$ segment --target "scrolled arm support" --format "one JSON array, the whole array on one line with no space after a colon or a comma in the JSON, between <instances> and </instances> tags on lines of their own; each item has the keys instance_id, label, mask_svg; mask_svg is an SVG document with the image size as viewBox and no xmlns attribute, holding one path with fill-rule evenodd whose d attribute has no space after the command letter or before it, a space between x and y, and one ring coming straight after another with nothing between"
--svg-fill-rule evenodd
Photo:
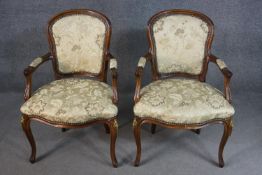
<instances>
[{"instance_id":1,"label":"scrolled arm support","mask_svg":"<svg viewBox=\"0 0 262 175\"><path fill-rule=\"evenodd\" d=\"M112 85L113 95L113 99L112 99L114 104L117 104L118 102L118 96L117 81L118 74L117 73L117 61L110 53L109 56L109 67L111 71L112 79Z\"/></svg>"},{"instance_id":2,"label":"scrolled arm support","mask_svg":"<svg viewBox=\"0 0 262 175\"><path fill-rule=\"evenodd\" d=\"M38 57L32 61L30 65L26 68L24 70L24 75L26 79L26 85L24 95L24 100L26 101L31 97L32 87L32 75L35 70L42 64L47 61L51 59L51 53L48 53L40 57Z\"/></svg>"},{"instance_id":3,"label":"scrolled arm support","mask_svg":"<svg viewBox=\"0 0 262 175\"><path fill-rule=\"evenodd\" d=\"M135 90L134 101L136 103L138 102L140 98L140 94L142 79L143 70L146 64L147 59L150 58L149 54L147 54L143 57L140 57L136 70L135 74L136 84Z\"/></svg>"},{"instance_id":4,"label":"scrolled arm support","mask_svg":"<svg viewBox=\"0 0 262 175\"><path fill-rule=\"evenodd\" d=\"M227 67L224 61L215 56L216 55L210 54L209 57L209 61L213 62L214 63L218 66L224 77L224 93L225 97L229 102L230 104L232 101L230 87L230 82L231 78L233 75L233 74Z\"/></svg>"},{"instance_id":5,"label":"scrolled arm support","mask_svg":"<svg viewBox=\"0 0 262 175\"><path fill-rule=\"evenodd\" d=\"M35 58L30 64L27 68L24 69L24 75L26 76L33 73L40 65L47 61L51 59L51 53L48 53L40 57Z\"/></svg>"}]
</instances>

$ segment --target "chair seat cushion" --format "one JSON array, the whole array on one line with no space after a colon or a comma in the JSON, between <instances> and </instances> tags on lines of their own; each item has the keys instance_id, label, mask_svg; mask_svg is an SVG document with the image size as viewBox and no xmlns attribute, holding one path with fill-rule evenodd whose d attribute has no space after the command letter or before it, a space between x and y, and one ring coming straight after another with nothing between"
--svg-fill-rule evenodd
<instances>
[{"instance_id":1,"label":"chair seat cushion","mask_svg":"<svg viewBox=\"0 0 262 175\"><path fill-rule=\"evenodd\" d=\"M40 88L33 94L31 98L24 103L20 109L22 113L31 116L37 116L53 122L72 123L84 123L96 119L106 119L111 118L116 116L118 111L117 107L112 103L112 90L110 86L104 83L95 80L85 79L69 78L71 79L63 79L54 81L49 84L45 85Z\"/></svg>"},{"instance_id":2,"label":"chair seat cushion","mask_svg":"<svg viewBox=\"0 0 262 175\"><path fill-rule=\"evenodd\" d=\"M218 90L206 83L200 82L196 80L184 79L167 79L156 81L142 88L141 93L141 97L138 103L135 104L134 111L135 115L139 117L149 117L157 119L168 123L172 123L193 124L202 123L214 119L222 119L230 117L234 114L234 109L228 102L224 97L222 93Z\"/></svg>"}]
</instances>

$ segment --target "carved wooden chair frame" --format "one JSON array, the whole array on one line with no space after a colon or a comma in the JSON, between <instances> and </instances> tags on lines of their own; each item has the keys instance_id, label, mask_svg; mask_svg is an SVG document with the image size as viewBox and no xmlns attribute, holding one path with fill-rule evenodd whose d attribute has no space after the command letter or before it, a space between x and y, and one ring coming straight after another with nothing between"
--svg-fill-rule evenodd
<instances>
[{"instance_id":1,"label":"carved wooden chair frame","mask_svg":"<svg viewBox=\"0 0 262 175\"><path fill-rule=\"evenodd\" d=\"M208 68L208 63L211 62L217 65L224 77L224 95L226 99L231 103L231 96L229 84L231 78L233 74L229 70L229 69L221 64L219 64L223 61L219 59L210 52L212 42L214 34L214 25L212 21L205 15L201 13L195 11L187 10L176 9L170 10L162 11L152 16L148 22L147 30L147 34L149 45L149 50L147 54L140 58L135 74L136 81L136 85L134 99L135 104L140 100L140 95L142 76L144 67L147 61L150 62L152 75L154 81L161 79L169 78L174 77L183 77L196 79L201 82L205 82ZM165 16L173 15L176 14L180 14L193 16L201 19L207 23L209 30L207 40L205 46L205 55L201 72L197 75L194 75L182 72L168 73L162 74L158 72L156 54L156 50L154 42L153 31L153 26L154 22L161 18ZM187 124L177 124L164 122L150 117L151 116L140 118L139 116L135 116L133 122L134 135L136 142L137 149L136 158L133 165L137 166L140 164L141 152L141 126L146 123L151 124L151 131L154 135L156 128L156 124L166 128L187 129L193 131L198 134L200 134L200 128L202 128L212 124L220 123L224 125L224 131L219 147L218 155L219 161L219 166L222 167L224 166L223 155L223 150L228 138L231 134L233 125L232 120L232 116L225 119L216 119L208 121L203 123Z\"/></svg>"},{"instance_id":2,"label":"carved wooden chair frame","mask_svg":"<svg viewBox=\"0 0 262 175\"><path fill-rule=\"evenodd\" d=\"M93 10L83 9L77 9L65 11L55 16L49 21L48 26L48 37L50 49L50 52L36 59L24 70L24 74L26 79L26 86L24 96L24 100L27 101L31 97L32 87L32 76L36 69L43 63L48 61L52 61L53 65L54 76L56 80L69 77L81 77L92 78L107 83L107 78L108 64L110 64L110 68L112 75L112 82L113 96L112 100L115 105L118 101L117 82L117 66L109 62L112 60L116 63L115 59L109 52L111 32L111 23L109 19L104 15L99 12ZM104 23L106 28L103 55L102 66L101 71L97 74L87 72L63 73L59 71L58 66L56 53L56 49L54 39L52 33L52 25L58 20L66 16L73 15L77 14L81 14L86 15L93 16L99 19ZM113 167L117 167L117 161L115 153L115 145L118 129L118 125L116 117L109 119L97 119L84 123L78 124L74 124L50 121L39 116L29 116L22 113L21 123L24 131L29 141L31 147L31 151L30 162L34 164L36 157L36 145L31 130L30 126L31 120L38 121L45 124L60 128L64 131L70 128L82 128L94 124L103 123L106 130L106 133L110 133L110 153Z\"/></svg>"}]
</instances>

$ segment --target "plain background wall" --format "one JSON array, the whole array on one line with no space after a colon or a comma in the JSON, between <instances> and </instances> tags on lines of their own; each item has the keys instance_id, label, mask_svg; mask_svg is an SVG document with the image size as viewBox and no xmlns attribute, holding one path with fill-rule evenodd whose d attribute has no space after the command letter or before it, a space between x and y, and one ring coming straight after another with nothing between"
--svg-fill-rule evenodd
<instances>
[{"instance_id":1,"label":"plain background wall","mask_svg":"<svg viewBox=\"0 0 262 175\"><path fill-rule=\"evenodd\" d=\"M134 73L139 57L143 55L147 52L148 45L146 35L146 25L149 18L160 10L176 8L190 9L202 12L211 18L215 25L215 35L212 52L219 57L224 59L230 69L234 74L232 81L232 88L233 94L244 92L248 90L261 92L262 86L262 22L261 18L262 14L262 1L258 0L193 0L177 1L171 0L167 1L147 0L84 0L80 1L62 0L29 0L0 0L0 24L1 28L0 47L0 71L1 91L13 91L22 92L24 88L24 84L23 69L36 57L46 53L49 49L48 45L46 28L48 20L54 15L66 9L83 8L95 9L105 14L112 21L112 30L111 51L118 60L119 68L119 85L121 96L126 93L133 94L134 90ZM51 64L41 67L34 77L33 84L37 87L53 79ZM222 76L215 66L210 66L208 77L208 81L220 88L222 87ZM150 69L147 69L144 79L147 83L150 79Z\"/></svg>"}]
</instances>

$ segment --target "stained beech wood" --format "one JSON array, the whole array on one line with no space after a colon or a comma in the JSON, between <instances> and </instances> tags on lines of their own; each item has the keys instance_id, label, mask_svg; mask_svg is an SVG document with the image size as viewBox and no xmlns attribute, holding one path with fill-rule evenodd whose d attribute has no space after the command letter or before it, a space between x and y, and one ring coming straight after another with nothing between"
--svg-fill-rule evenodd
<instances>
[{"instance_id":1,"label":"stained beech wood","mask_svg":"<svg viewBox=\"0 0 262 175\"><path fill-rule=\"evenodd\" d=\"M105 131L108 135L110 133L110 129L108 125L106 124L104 124Z\"/></svg>"},{"instance_id":2,"label":"stained beech wood","mask_svg":"<svg viewBox=\"0 0 262 175\"><path fill-rule=\"evenodd\" d=\"M33 163L35 162L36 154L36 146L34 138L32 134L31 128L30 125L31 122L29 117L25 115L23 115L21 119L21 124L23 129L30 144L31 148L31 155L29 160L32 164Z\"/></svg>"},{"instance_id":3,"label":"stained beech wood","mask_svg":"<svg viewBox=\"0 0 262 175\"><path fill-rule=\"evenodd\" d=\"M118 96L117 81L117 76L118 78L117 69L115 68L111 68L113 69L109 69L111 70L112 80L113 97L113 99L112 99L114 104L117 104L118 102ZM115 58L112 54L109 53L107 57L107 61L108 60ZM107 65L108 67L108 62Z\"/></svg>"},{"instance_id":4,"label":"stained beech wood","mask_svg":"<svg viewBox=\"0 0 262 175\"><path fill-rule=\"evenodd\" d=\"M117 136L118 128L118 127L116 119L113 119L107 122L107 123L109 127L110 131L110 153L113 167L115 167L115 169L118 165L117 158L116 160L115 145Z\"/></svg>"},{"instance_id":5,"label":"stained beech wood","mask_svg":"<svg viewBox=\"0 0 262 175\"><path fill-rule=\"evenodd\" d=\"M151 126L151 133L154 134L155 134L156 130L156 126L157 125L153 124Z\"/></svg>"},{"instance_id":6,"label":"stained beech wood","mask_svg":"<svg viewBox=\"0 0 262 175\"><path fill-rule=\"evenodd\" d=\"M221 140L219 147L218 157L219 159L219 167L222 167L220 168L224 167L223 153L225 145L226 144L228 139L232 132L233 125L232 123L232 119L228 119L230 120L226 120L223 122L224 126L224 132L222 137Z\"/></svg>"}]
</instances>

